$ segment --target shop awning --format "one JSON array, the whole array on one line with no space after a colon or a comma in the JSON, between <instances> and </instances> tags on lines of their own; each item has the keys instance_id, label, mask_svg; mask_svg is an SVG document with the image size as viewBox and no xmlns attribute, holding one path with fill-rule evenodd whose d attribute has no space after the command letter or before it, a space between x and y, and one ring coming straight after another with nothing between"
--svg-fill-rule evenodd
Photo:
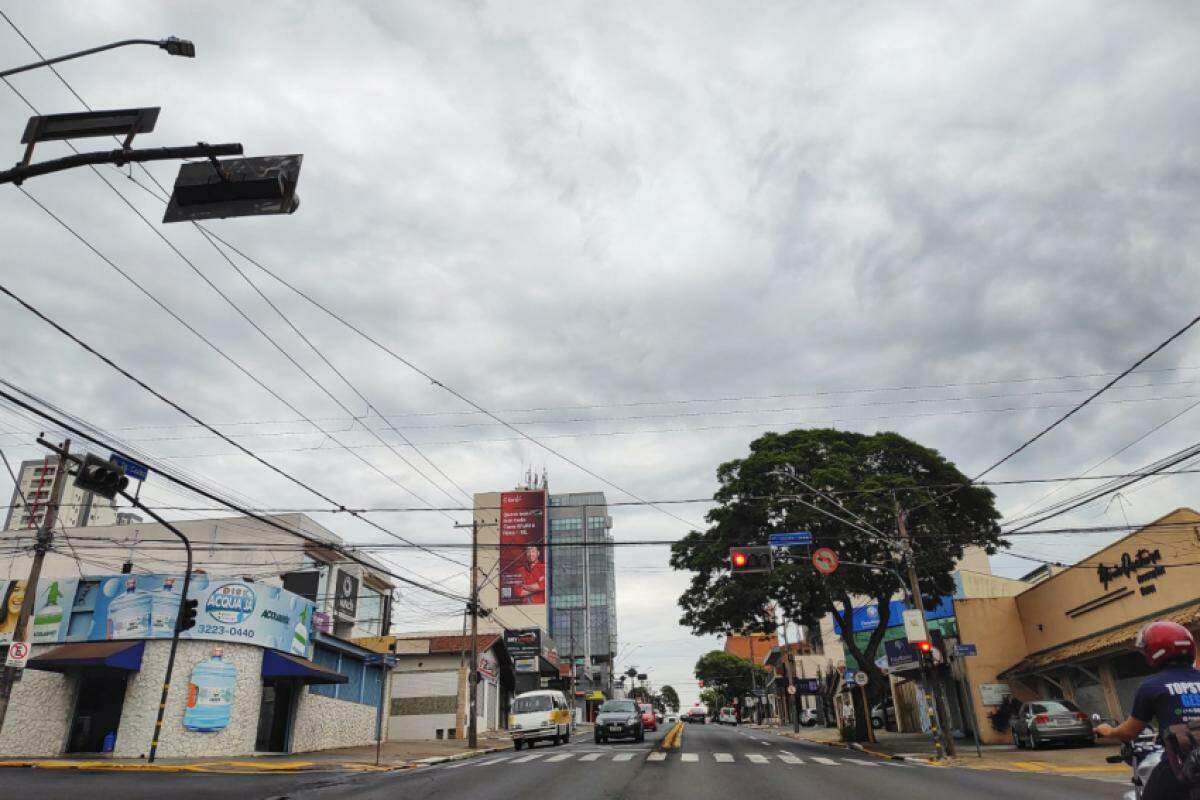
<instances>
[{"instance_id":1,"label":"shop awning","mask_svg":"<svg viewBox=\"0 0 1200 800\"><path fill-rule=\"evenodd\" d=\"M105 641L103 642L84 642L64 645L32 658L27 663L28 668L62 673L72 669L101 668L129 671L140 671L145 641Z\"/></svg>"},{"instance_id":2,"label":"shop awning","mask_svg":"<svg viewBox=\"0 0 1200 800\"><path fill-rule=\"evenodd\" d=\"M1140 629L1152 619L1170 620L1191 628L1200 622L1200 603L1192 603L1168 612L1160 612L1138 620L1032 654L998 675L1000 679L1017 678L1076 662L1084 662L1106 656L1124 650L1132 650L1135 637Z\"/></svg>"},{"instance_id":3,"label":"shop awning","mask_svg":"<svg viewBox=\"0 0 1200 800\"><path fill-rule=\"evenodd\" d=\"M295 678L310 684L340 684L347 683L349 679L346 675L333 671L305 658L272 650L265 650L264 653L261 673L263 678Z\"/></svg>"}]
</instances>

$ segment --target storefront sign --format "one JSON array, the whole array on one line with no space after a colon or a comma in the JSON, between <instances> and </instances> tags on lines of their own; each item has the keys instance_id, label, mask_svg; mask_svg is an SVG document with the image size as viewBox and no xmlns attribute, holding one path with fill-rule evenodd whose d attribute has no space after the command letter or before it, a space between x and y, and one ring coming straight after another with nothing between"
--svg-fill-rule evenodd
<instances>
[{"instance_id":1,"label":"storefront sign","mask_svg":"<svg viewBox=\"0 0 1200 800\"><path fill-rule=\"evenodd\" d=\"M853 608L852 628L855 633L874 630L879 627L881 619L880 607L876 604ZM941 598L937 604L926 608L926 620L932 620L948 618L954 616L953 599L949 595ZM901 625L903 612L907 607L903 600L894 600L889 603L888 610L888 627ZM842 635L842 628L835 615L834 620L834 630L836 634Z\"/></svg>"},{"instance_id":2,"label":"storefront sign","mask_svg":"<svg viewBox=\"0 0 1200 800\"><path fill-rule=\"evenodd\" d=\"M820 681L817 679L798 678L793 680L793 688L801 694L806 695L816 695L820 694Z\"/></svg>"},{"instance_id":3,"label":"storefront sign","mask_svg":"<svg viewBox=\"0 0 1200 800\"><path fill-rule=\"evenodd\" d=\"M43 579L40 583L33 609L32 624L32 643L49 643L61 641L65 638L79 579ZM0 644L11 641L21 607L26 596L26 580L0 581Z\"/></svg>"},{"instance_id":4,"label":"storefront sign","mask_svg":"<svg viewBox=\"0 0 1200 800\"><path fill-rule=\"evenodd\" d=\"M546 521L546 492L542 490L501 493L499 532L500 554L499 605L544 605L546 601L545 541Z\"/></svg>"},{"instance_id":5,"label":"storefront sign","mask_svg":"<svg viewBox=\"0 0 1200 800\"><path fill-rule=\"evenodd\" d=\"M527 628L523 629L506 630L504 634L504 640L506 648L513 659L536 659L541 653L541 631L537 628Z\"/></svg>"},{"instance_id":6,"label":"storefront sign","mask_svg":"<svg viewBox=\"0 0 1200 800\"><path fill-rule=\"evenodd\" d=\"M1119 563L1113 566L1101 564L1097 568L1098 578L1106 590L1115 579L1131 577L1139 570L1157 565L1161 559L1161 552L1157 549L1153 550L1139 549L1135 554L1123 553ZM1138 577L1139 582L1152 579L1163 573L1159 569Z\"/></svg>"},{"instance_id":7,"label":"storefront sign","mask_svg":"<svg viewBox=\"0 0 1200 800\"><path fill-rule=\"evenodd\" d=\"M335 600L334 607L336 613L354 621L356 617L359 582L357 576L340 569L335 572L336 577Z\"/></svg>"},{"instance_id":8,"label":"storefront sign","mask_svg":"<svg viewBox=\"0 0 1200 800\"><path fill-rule=\"evenodd\" d=\"M1011 696L1011 690L1007 684L997 683L985 683L979 685L981 700L983 705L988 706L997 706L1002 705L1006 697Z\"/></svg>"},{"instance_id":9,"label":"storefront sign","mask_svg":"<svg viewBox=\"0 0 1200 800\"><path fill-rule=\"evenodd\" d=\"M488 679L495 680L498 675L498 662L492 651L484 651L479 654L479 661L478 668L480 675Z\"/></svg>"}]
</instances>

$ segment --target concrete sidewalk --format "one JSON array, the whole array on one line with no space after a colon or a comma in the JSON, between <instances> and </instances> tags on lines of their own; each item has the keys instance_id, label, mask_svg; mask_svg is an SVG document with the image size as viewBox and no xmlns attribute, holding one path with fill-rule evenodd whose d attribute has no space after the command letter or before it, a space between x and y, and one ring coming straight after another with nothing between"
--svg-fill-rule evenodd
<instances>
[{"instance_id":1,"label":"concrete sidewalk","mask_svg":"<svg viewBox=\"0 0 1200 800\"><path fill-rule=\"evenodd\" d=\"M162 758L149 765L144 759L86 758L5 758L0 755L0 768L76 769L106 771L181 772L236 774L314 771L367 771L405 769L463 759L509 749L513 746L507 735L494 735L480 738L478 749L469 749L464 740L428 740L383 742L380 748L379 766L376 766L376 746L370 745L294 754L268 754L236 758ZM575 735L582 736L582 729L577 729Z\"/></svg>"}]
</instances>

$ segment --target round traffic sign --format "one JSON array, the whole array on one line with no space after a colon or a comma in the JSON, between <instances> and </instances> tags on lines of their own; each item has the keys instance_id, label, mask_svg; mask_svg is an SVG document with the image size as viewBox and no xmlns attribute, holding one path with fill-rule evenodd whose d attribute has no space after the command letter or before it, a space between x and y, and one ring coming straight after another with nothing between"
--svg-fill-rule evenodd
<instances>
[{"instance_id":1,"label":"round traffic sign","mask_svg":"<svg viewBox=\"0 0 1200 800\"><path fill-rule=\"evenodd\" d=\"M812 558L812 562L815 568L824 575L828 575L834 572L837 568L839 564L839 559L835 551L827 547L821 547L814 552Z\"/></svg>"},{"instance_id":2,"label":"round traffic sign","mask_svg":"<svg viewBox=\"0 0 1200 800\"><path fill-rule=\"evenodd\" d=\"M869 677L865 671L857 671L855 675L855 681L856 685L863 686L867 686L869 679Z\"/></svg>"},{"instance_id":3,"label":"round traffic sign","mask_svg":"<svg viewBox=\"0 0 1200 800\"><path fill-rule=\"evenodd\" d=\"M787 689L787 693L790 695L795 695L797 691L795 686L788 686Z\"/></svg>"}]
</instances>

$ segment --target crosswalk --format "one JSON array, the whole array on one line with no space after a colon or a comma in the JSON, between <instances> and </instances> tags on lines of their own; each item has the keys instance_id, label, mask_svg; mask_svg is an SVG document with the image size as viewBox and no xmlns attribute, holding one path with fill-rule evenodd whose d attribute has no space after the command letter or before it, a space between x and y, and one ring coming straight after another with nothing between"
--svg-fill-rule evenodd
<instances>
[{"instance_id":1,"label":"crosswalk","mask_svg":"<svg viewBox=\"0 0 1200 800\"><path fill-rule=\"evenodd\" d=\"M582 762L591 764L620 763L637 760L653 764L678 763L693 765L707 763L768 766L857 767L870 768L891 767L906 768L912 765L899 762L858 758L839 758L811 755L798 755L784 751L773 753L741 753L715 752L705 753L670 751L577 751L571 752L549 751L518 755L514 754L488 758L463 760L444 765L445 769L484 768L514 764L530 765L556 763Z\"/></svg>"}]
</instances>

